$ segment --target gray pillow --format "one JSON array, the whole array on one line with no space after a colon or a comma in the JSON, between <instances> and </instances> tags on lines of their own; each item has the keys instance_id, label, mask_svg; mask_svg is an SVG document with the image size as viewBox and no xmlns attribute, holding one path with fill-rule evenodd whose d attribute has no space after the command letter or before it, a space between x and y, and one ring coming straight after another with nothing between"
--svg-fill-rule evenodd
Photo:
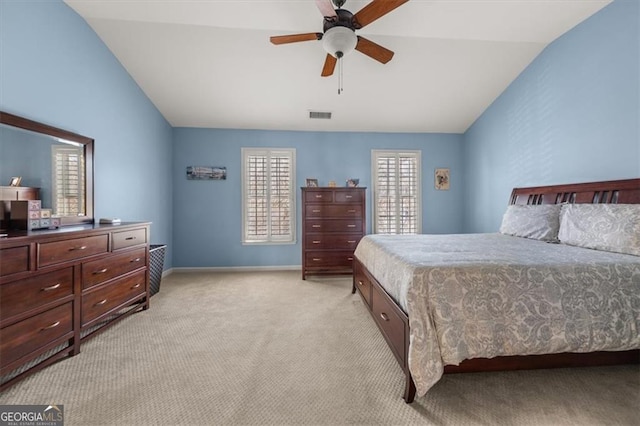
<instances>
[{"instance_id":1,"label":"gray pillow","mask_svg":"<svg viewBox=\"0 0 640 426\"><path fill-rule=\"evenodd\" d=\"M542 205L509 205L504 215L500 229L501 234L547 241L558 242L559 216L562 205L550 204L544 204Z\"/></svg>"},{"instance_id":2,"label":"gray pillow","mask_svg":"<svg viewBox=\"0 0 640 426\"><path fill-rule=\"evenodd\" d=\"M559 240L565 244L588 248L640 256L640 204L567 204L562 207L560 218Z\"/></svg>"}]
</instances>

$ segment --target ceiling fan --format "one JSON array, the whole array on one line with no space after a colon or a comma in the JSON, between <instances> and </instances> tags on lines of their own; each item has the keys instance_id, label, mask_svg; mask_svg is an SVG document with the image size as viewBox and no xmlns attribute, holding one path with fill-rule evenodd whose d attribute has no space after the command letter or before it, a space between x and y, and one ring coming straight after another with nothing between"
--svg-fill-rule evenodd
<instances>
[{"instance_id":1,"label":"ceiling fan","mask_svg":"<svg viewBox=\"0 0 640 426\"><path fill-rule=\"evenodd\" d=\"M358 12L354 14L347 10L341 8L347 0L315 0L317 7L324 16L323 33L317 32L277 36L270 37L270 42L276 45L306 41L322 40L327 54L321 75L324 77L333 75L337 60L341 58L354 49L384 64L392 59L394 52L387 49L361 36L355 34L355 31L360 29L395 9L410 0L373 0Z\"/></svg>"}]
</instances>

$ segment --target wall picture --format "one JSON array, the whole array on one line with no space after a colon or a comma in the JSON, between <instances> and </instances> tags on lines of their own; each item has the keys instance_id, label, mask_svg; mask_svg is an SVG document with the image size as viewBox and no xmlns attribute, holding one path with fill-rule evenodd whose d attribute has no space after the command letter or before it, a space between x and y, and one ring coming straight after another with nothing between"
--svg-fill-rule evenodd
<instances>
[{"instance_id":1,"label":"wall picture","mask_svg":"<svg viewBox=\"0 0 640 426\"><path fill-rule=\"evenodd\" d=\"M446 168L435 169L435 188L438 190L450 190L450 170Z\"/></svg>"},{"instance_id":2,"label":"wall picture","mask_svg":"<svg viewBox=\"0 0 640 426\"><path fill-rule=\"evenodd\" d=\"M227 171L226 167L206 166L186 166L186 175L188 180L226 180Z\"/></svg>"}]
</instances>

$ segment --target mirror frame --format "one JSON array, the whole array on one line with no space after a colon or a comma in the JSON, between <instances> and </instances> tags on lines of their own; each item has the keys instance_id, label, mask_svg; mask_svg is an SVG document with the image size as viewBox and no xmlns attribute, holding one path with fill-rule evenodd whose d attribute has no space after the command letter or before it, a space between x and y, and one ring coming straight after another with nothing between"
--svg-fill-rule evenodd
<instances>
[{"instance_id":1,"label":"mirror frame","mask_svg":"<svg viewBox=\"0 0 640 426\"><path fill-rule=\"evenodd\" d=\"M93 183L94 179L93 172L93 161L94 139L89 138L72 132L41 123L19 116L4 112L0 112L0 124L22 129L52 137L66 140L84 145L85 165L85 216L61 216L61 226L75 225L80 224L94 224L94 199L93 194L94 190Z\"/></svg>"}]
</instances>

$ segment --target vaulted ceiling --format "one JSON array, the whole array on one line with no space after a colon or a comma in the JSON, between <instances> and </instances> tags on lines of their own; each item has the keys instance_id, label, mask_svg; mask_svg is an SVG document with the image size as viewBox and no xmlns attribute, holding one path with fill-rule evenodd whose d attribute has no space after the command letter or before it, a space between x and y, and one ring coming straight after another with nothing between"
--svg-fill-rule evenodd
<instances>
[{"instance_id":1,"label":"vaulted ceiling","mask_svg":"<svg viewBox=\"0 0 640 426\"><path fill-rule=\"evenodd\" d=\"M172 126L187 127L331 131L428 132L463 133L548 44L608 4L611 0L411 0L356 33L396 53L390 62L382 64L356 51L345 56L342 63L343 92L338 94L338 68L332 77L320 77L326 54L320 41L308 41L277 46L269 42L269 36L323 31L323 17L313 0L270 1L176 0L65 0L95 31ZM343 8L356 13L370 1L348 0ZM309 119L309 111L332 112L331 120Z\"/></svg>"}]
</instances>

